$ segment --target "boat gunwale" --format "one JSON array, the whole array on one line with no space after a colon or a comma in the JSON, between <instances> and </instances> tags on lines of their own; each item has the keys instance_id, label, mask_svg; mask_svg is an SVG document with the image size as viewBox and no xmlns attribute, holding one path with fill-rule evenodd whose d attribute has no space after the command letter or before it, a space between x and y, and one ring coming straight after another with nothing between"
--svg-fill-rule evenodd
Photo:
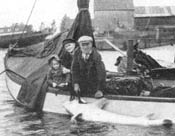
<instances>
[{"instance_id":1,"label":"boat gunwale","mask_svg":"<svg viewBox=\"0 0 175 136\"><path fill-rule=\"evenodd\" d=\"M134 101L149 102L153 102L166 103L164 102L171 103L175 103L175 98L161 97L150 97L136 96L132 96L116 95L105 95L104 98L106 98L110 100L114 100L129 101ZM69 95L69 92L60 91L56 92L52 91L50 91L46 93L52 93L56 95ZM89 98L95 98L91 96L90 96ZM87 96L86 98L88 98Z\"/></svg>"}]
</instances>

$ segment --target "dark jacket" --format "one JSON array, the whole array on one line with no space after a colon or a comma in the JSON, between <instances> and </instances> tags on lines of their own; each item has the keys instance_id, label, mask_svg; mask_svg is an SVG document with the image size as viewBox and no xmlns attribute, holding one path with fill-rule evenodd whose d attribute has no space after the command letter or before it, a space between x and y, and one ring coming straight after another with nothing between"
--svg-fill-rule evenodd
<instances>
[{"instance_id":1,"label":"dark jacket","mask_svg":"<svg viewBox=\"0 0 175 136\"><path fill-rule=\"evenodd\" d=\"M72 57L72 55L71 55L67 52L64 50L63 49L61 56L60 54L61 64L68 69L71 69Z\"/></svg>"},{"instance_id":2,"label":"dark jacket","mask_svg":"<svg viewBox=\"0 0 175 136\"><path fill-rule=\"evenodd\" d=\"M47 81L50 87L51 86L52 86L53 81L55 84L56 82L58 86L60 83L64 83L67 82L68 83L70 79L70 74L68 73L69 74L64 74L63 71L63 67L60 67L58 70L50 69L47 75Z\"/></svg>"},{"instance_id":3,"label":"dark jacket","mask_svg":"<svg viewBox=\"0 0 175 136\"><path fill-rule=\"evenodd\" d=\"M82 53L80 49L77 49L75 53L74 53L72 65L71 69L72 71L72 76L73 84L78 83L80 86L81 93L85 94L90 93L94 93L98 90L99 90L103 91L105 86L106 73L104 64L101 59L101 55L99 54L95 48L93 48L92 52L89 57L88 60L85 61L83 57L82 58Z\"/></svg>"}]
</instances>

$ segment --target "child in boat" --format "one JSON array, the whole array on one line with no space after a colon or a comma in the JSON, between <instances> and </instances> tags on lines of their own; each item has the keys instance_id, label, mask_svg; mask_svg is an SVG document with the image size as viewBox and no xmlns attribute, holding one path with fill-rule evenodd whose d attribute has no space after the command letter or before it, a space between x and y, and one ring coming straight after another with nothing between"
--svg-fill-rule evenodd
<instances>
[{"instance_id":1,"label":"child in boat","mask_svg":"<svg viewBox=\"0 0 175 136\"><path fill-rule=\"evenodd\" d=\"M127 70L127 56L120 56L116 59L116 63L113 65L117 66L117 70L119 73L126 74ZM146 67L143 66L143 65L136 63L135 59L133 59L133 70L131 70L137 74L141 74L140 75L146 76L146 75L148 72L146 68Z\"/></svg>"},{"instance_id":2,"label":"child in boat","mask_svg":"<svg viewBox=\"0 0 175 136\"><path fill-rule=\"evenodd\" d=\"M48 72L47 79L48 85L54 88L62 88L66 86L67 86L70 81L70 71L71 70L67 69L61 65L61 62L58 56L57 55L53 55L53 57L52 55L48 61L48 63L50 67L49 74Z\"/></svg>"},{"instance_id":3,"label":"child in boat","mask_svg":"<svg viewBox=\"0 0 175 136\"><path fill-rule=\"evenodd\" d=\"M127 57L125 56L120 56L116 59L116 63L113 65L117 66L117 71L120 73L125 74L127 70Z\"/></svg>"}]
</instances>

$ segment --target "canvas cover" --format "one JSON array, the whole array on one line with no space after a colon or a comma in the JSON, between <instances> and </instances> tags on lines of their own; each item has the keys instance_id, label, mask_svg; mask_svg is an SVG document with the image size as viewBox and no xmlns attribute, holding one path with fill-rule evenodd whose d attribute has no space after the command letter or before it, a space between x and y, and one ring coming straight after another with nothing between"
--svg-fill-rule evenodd
<instances>
[{"instance_id":1,"label":"canvas cover","mask_svg":"<svg viewBox=\"0 0 175 136\"><path fill-rule=\"evenodd\" d=\"M47 77L46 73L48 69L48 67L49 66L45 65L44 66L40 68L34 72L27 78L26 79L22 84L22 86L17 98L21 102L29 108L33 110L38 111L42 110L43 105L48 86L47 83Z\"/></svg>"},{"instance_id":2,"label":"canvas cover","mask_svg":"<svg viewBox=\"0 0 175 136\"><path fill-rule=\"evenodd\" d=\"M175 98L175 87L171 86L173 87L167 86L160 86L156 87L151 93L150 96L155 97L162 97Z\"/></svg>"},{"instance_id":3,"label":"canvas cover","mask_svg":"<svg viewBox=\"0 0 175 136\"><path fill-rule=\"evenodd\" d=\"M149 55L148 55L141 51L137 51L135 54L136 58L135 56L135 61L140 64L144 65L147 69L152 70L150 69L161 68L163 67L154 59Z\"/></svg>"},{"instance_id":4,"label":"canvas cover","mask_svg":"<svg viewBox=\"0 0 175 136\"><path fill-rule=\"evenodd\" d=\"M39 45L33 45L26 48L23 48L14 53L17 53L15 54L9 54L8 52L8 58L6 67L7 69L11 69L14 71L13 76L15 72L18 75L18 74L25 78L23 81L19 79L21 77L20 76L14 76L13 80L16 82L21 84L22 86L17 97L18 100L23 103L26 107L36 111L41 111L43 106L45 97L47 90L47 76L46 76L49 69L48 63L47 62L50 55L59 53L61 49L63 38L64 40L66 36L65 33L58 35L52 39L48 41L45 42L43 47L40 47L40 43ZM15 63L18 64L15 68L13 67ZM11 61L14 63L10 64L7 63ZM13 75L9 72L8 73L9 75ZM27 52L28 54L24 53Z\"/></svg>"}]
</instances>

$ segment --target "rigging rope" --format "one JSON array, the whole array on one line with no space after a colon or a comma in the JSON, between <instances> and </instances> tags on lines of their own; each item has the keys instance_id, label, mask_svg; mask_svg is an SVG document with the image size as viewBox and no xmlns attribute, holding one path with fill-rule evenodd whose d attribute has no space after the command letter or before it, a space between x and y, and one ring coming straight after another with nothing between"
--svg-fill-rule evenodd
<instances>
[{"instance_id":1,"label":"rigging rope","mask_svg":"<svg viewBox=\"0 0 175 136\"><path fill-rule=\"evenodd\" d=\"M5 78L6 84L7 89L12 98L19 104L22 106L27 107L28 107L28 106L20 101L16 98L15 98L8 85L8 81L7 78ZM17 75L18 76L22 79L25 80L25 77L24 77L9 69L5 69L3 72L4 73L5 72L10 72ZM1 73L0 74L2 74L2 71Z\"/></svg>"},{"instance_id":2,"label":"rigging rope","mask_svg":"<svg viewBox=\"0 0 175 136\"><path fill-rule=\"evenodd\" d=\"M1 72L0 75L0 76L5 72L7 71L5 70Z\"/></svg>"},{"instance_id":3,"label":"rigging rope","mask_svg":"<svg viewBox=\"0 0 175 136\"><path fill-rule=\"evenodd\" d=\"M25 24L25 27L23 28L22 34L21 34L20 38L17 40L17 43L18 43L18 42L23 36L24 35L24 32L27 26L30 19L36 4L37 0L34 1L34 3L30 12L30 13ZM16 45L17 45L17 44Z\"/></svg>"},{"instance_id":4,"label":"rigging rope","mask_svg":"<svg viewBox=\"0 0 175 136\"><path fill-rule=\"evenodd\" d=\"M8 83L7 78L5 79L6 83L6 86L8 91L11 96L16 102L22 106L27 107L29 107L27 105L21 102L16 98L14 96L10 90L9 86L7 85Z\"/></svg>"}]
</instances>

